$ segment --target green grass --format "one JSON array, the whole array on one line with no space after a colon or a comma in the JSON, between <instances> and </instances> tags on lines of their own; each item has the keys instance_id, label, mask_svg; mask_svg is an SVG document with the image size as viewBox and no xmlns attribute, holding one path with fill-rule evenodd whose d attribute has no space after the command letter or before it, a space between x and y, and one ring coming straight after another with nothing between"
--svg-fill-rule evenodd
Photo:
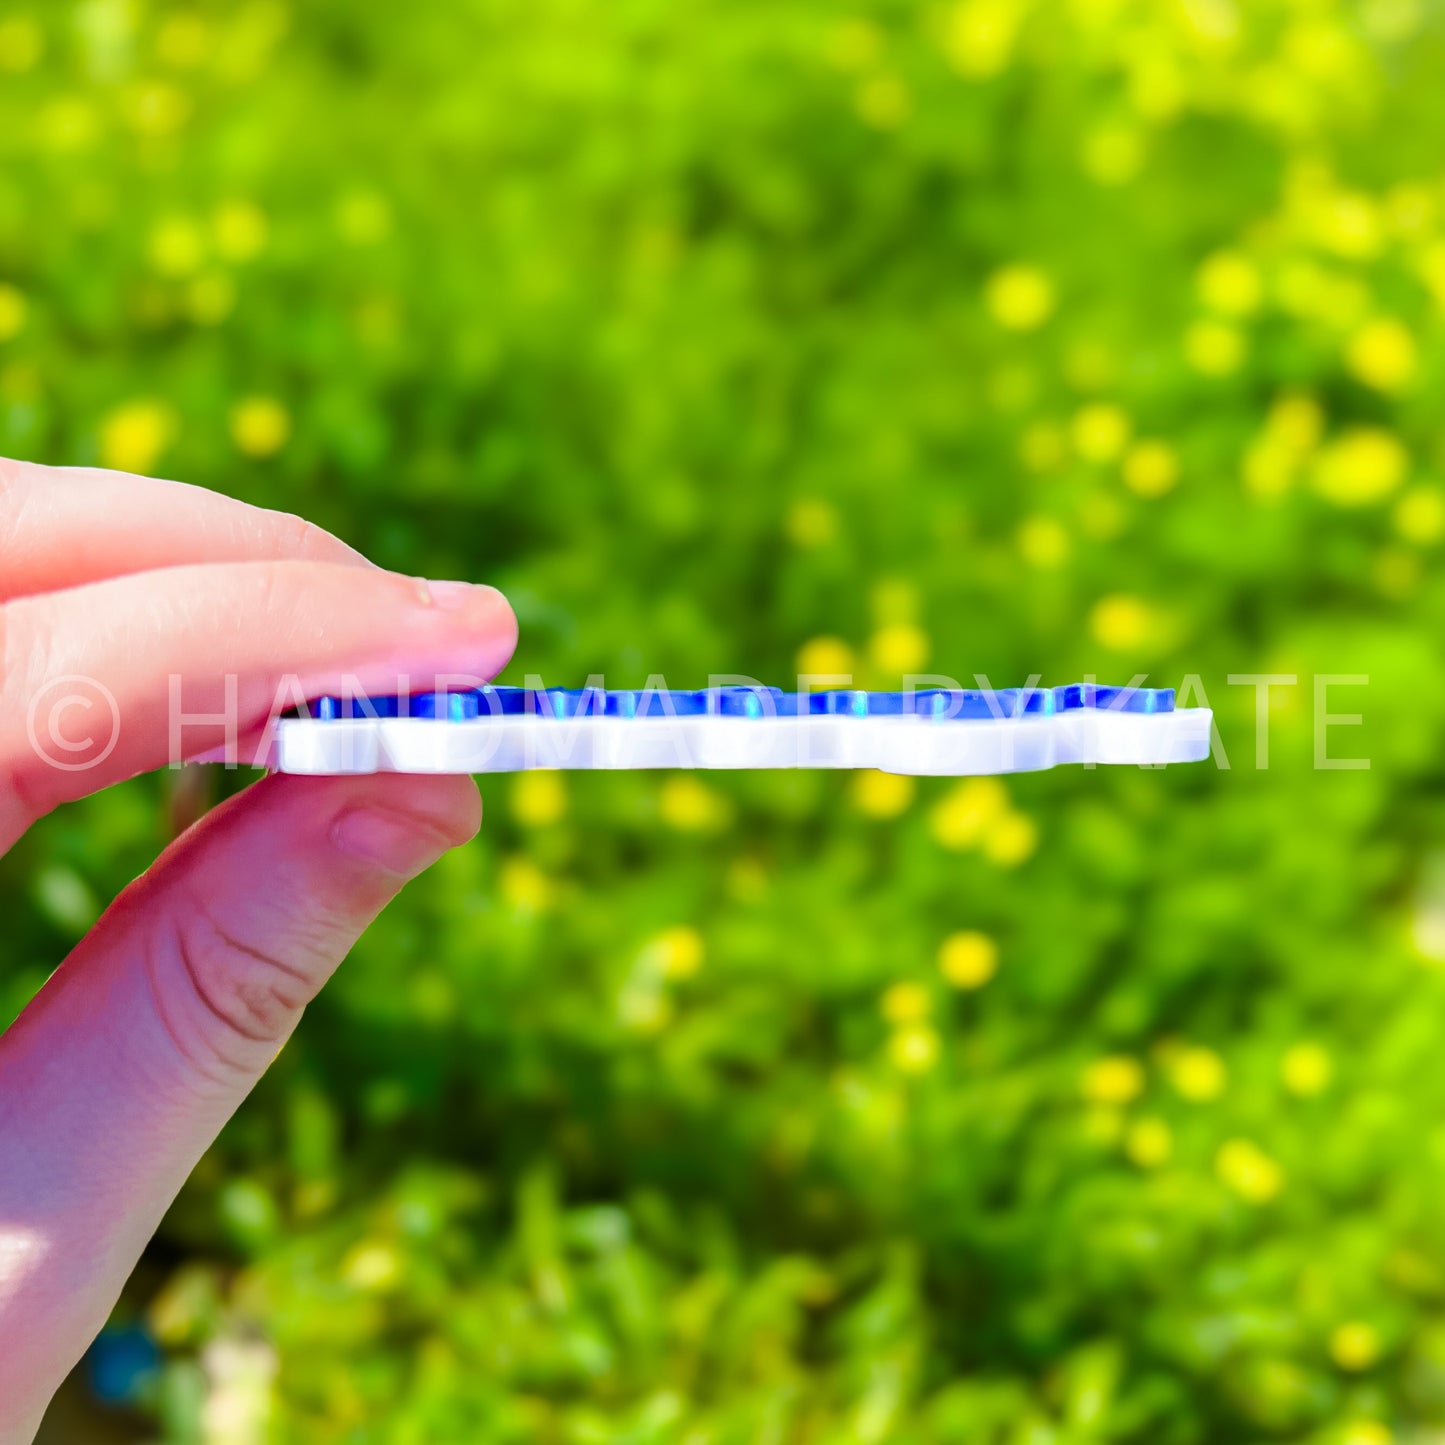
<instances>
[{"instance_id":1,"label":"green grass","mask_svg":"<svg viewBox=\"0 0 1445 1445\"><path fill-rule=\"evenodd\" d=\"M504 586L523 621L513 680L699 683L727 671L784 683L802 666L850 662L868 685L916 668L999 683L1147 676L1216 706L1228 768L1062 772L989 785L891 785L830 774L485 781L485 837L413 886L358 949L180 1198L121 1307L161 1339L168 1364L147 1405L163 1441L994 1445L1275 1440L1384 1445L1445 1427L1445 830L1442 793L1441 381L1445 381L1445 29L1431 4L1132 0L678 4L676 0L9 4L0 0L0 452L175 475L318 519L390 567ZM95 912L165 841L169 779L128 785L48 822L0 867L8 947L0 1012L16 1013ZM1267 770L1256 765L1254 690L1230 675L1295 674L1275 695ZM1369 769L1314 766L1322 711L1364 716L1328 730L1328 752ZM1319 704L1316 675L1369 676Z\"/></svg>"}]
</instances>

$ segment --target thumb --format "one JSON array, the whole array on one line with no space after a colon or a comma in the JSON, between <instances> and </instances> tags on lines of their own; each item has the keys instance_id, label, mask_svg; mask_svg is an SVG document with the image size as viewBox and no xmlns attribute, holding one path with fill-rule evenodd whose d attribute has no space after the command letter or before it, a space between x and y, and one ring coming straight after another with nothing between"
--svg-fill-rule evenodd
<instances>
[{"instance_id":1,"label":"thumb","mask_svg":"<svg viewBox=\"0 0 1445 1445\"><path fill-rule=\"evenodd\" d=\"M0 1041L0 1340L0 1445L30 1437L51 1394L99 1330L147 1240L194 1164L278 1052L303 1011L367 925L407 880L478 830L481 804L470 779L453 777L294 778L274 775L221 806L173 845L150 871L125 891Z\"/></svg>"}]
</instances>

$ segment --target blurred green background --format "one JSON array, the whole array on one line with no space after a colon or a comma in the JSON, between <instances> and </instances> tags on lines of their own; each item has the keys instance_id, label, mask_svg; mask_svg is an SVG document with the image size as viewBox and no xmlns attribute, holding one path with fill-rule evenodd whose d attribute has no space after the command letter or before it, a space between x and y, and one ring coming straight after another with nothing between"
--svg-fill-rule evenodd
<instances>
[{"instance_id":1,"label":"blurred green background","mask_svg":"<svg viewBox=\"0 0 1445 1445\"><path fill-rule=\"evenodd\" d=\"M1218 709L1218 765L958 781L835 775L551 775L485 780L485 836L412 887L360 946L175 1205L121 1305L111 1336L56 1406L49 1438L233 1445L461 1441L714 1445L1300 1441L1369 1445L1445 1439L1445 584L1437 561L1445 526L1445 10L1434 0L730 0L238 0L0 0L0 453L172 475L315 518L392 568L504 586L523 621L512 681L703 684L708 674L850 670L871 686L920 670L1007 683L1147 677ZM13 1017L111 896L149 862L191 803L175 776L132 783L47 821L0 866L0 1018ZM1369 679L1328 691L1329 753L1370 767L1317 768L1318 673ZM1280 673L1261 767L1251 673Z\"/></svg>"}]
</instances>

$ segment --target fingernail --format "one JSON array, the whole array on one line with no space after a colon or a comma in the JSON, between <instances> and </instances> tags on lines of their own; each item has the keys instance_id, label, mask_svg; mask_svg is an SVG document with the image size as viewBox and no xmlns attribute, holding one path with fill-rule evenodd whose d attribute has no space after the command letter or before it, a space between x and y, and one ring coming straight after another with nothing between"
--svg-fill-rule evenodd
<instances>
[{"instance_id":1,"label":"fingernail","mask_svg":"<svg viewBox=\"0 0 1445 1445\"><path fill-rule=\"evenodd\" d=\"M340 851L405 877L414 877L435 862L456 844L434 824L417 816L379 807L355 807L341 814L332 826L332 841Z\"/></svg>"},{"instance_id":2,"label":"fingernail","mask_svg":"<svg viewBox=\"0 0 1445 1445\"><path fill-rule=\"evenodd\" d=\"M496 589L484 585L461 581L434 581L421 579L421 587L425 595L424 600L445 611L459 611L476 606L484 595L496 596Z\"/></svg>"}]
</instances>

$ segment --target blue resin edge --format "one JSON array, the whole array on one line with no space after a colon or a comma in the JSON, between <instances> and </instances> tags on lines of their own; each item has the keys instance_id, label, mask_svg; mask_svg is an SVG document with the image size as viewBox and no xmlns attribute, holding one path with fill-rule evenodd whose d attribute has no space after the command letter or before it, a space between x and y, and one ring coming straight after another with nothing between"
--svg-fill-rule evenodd
<instances>
[{"instance_id":1,"label":"blue resin edge","mask_svg":"<svg viewBox=\"0 0 1445 1445\"><path fill-rule=\"evenodd\" d=\"M1085 710L1146 714L1173 713L1175 690L1077 683L1050 688L962 689L920 689L909 693L850 690L786 693L776 688L735 686L687 691L493 687L449 692L426 692L404 697L323 697L290 715L321 720L411 717L457 721L497 716L537 715L546 718L625 717L656 718L716 715L743 717L853 716L862 717L916 716L943 721L1047 716Z\"/></svg>"}]
</instances>

